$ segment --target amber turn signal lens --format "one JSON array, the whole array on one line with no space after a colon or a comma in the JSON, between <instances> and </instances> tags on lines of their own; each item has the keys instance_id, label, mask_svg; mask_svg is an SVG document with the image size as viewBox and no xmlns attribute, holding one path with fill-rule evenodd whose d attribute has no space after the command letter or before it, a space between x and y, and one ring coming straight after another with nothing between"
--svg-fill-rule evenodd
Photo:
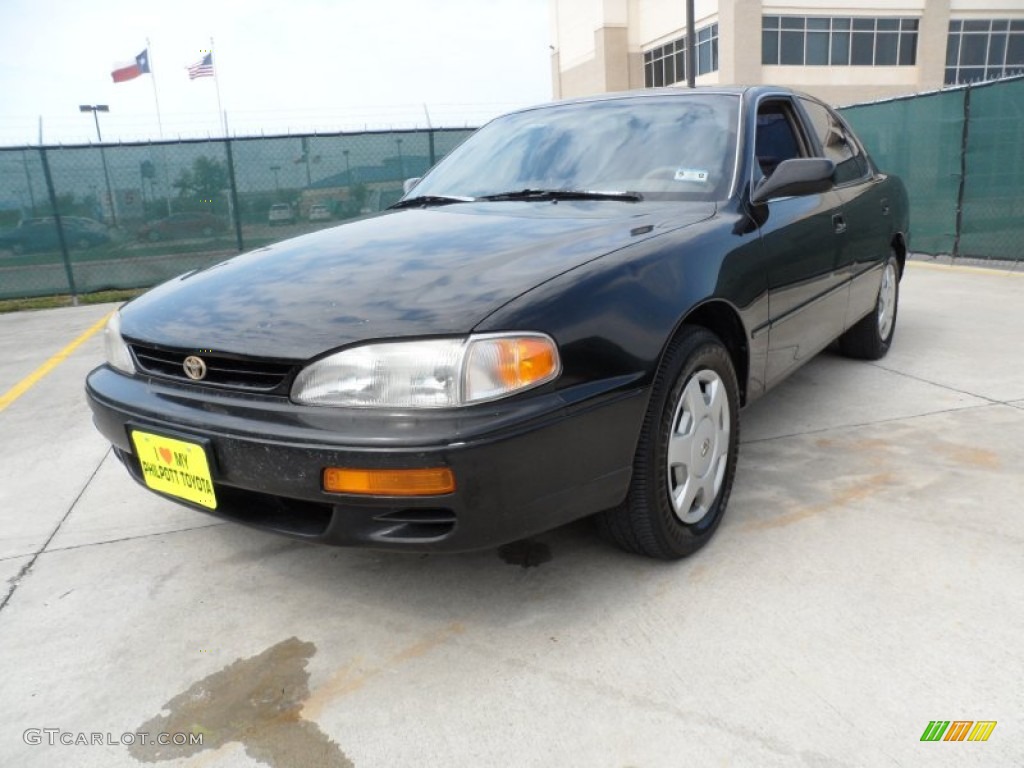
<instances>
[{"instance_id":1,"label":"amber turn signal lens","mask_svg":"<svg viewBox=\"0 0 1024 768\"><path fill-rule=\"evenodd\" d=\"M500 397L551 381L560 374L560 362L557 347L551 338L541 334L517 334L513 335L497 334L471 338L466 364L464 398L467 403L479 402Z\"/></svg>"},{"instance_id":2,"label":"amber turn signal lens","mask_svg":"<svg viewBox=\"0 0 1024 768\"><path fill-rule=\"evenodd\" d=\"M323 473L323 487L326 492L368 495L397 496L423 496L448 494L455 491L455 479L452 470L446 467L415 469L358 469L327 467Z\"/></svg>"},{"instance_id":3,"label":"amber turn signal lens","mask_svg":"<svg viewBox=\"0 0 1024 768\"><path fill-rule=\"evenodd\" d=\"M496 340L499 359L498 370L500 380L510 390L522 388L547 378L555 372L558 366L553 345L546 339L526 337Z\"/></svg>"}]
</instances>

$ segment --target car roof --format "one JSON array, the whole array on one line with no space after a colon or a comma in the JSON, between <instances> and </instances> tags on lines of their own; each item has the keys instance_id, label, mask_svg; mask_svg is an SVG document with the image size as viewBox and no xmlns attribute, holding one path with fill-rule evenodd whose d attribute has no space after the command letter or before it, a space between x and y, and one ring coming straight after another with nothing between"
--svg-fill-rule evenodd
<instances>
[{"instance_id":1,"label":"car roof","mask_svg":"<svg viewBox=\"0 0 1024 768\"><path fill-rule=\"evenodd\" d=\"M693 88L674 86L640 89L598 94L554 101L536 105L513 111L512 114L560 106L630 100L649 98L684 98L696 96L721 95L735 95L745 99L756 99L762 95L786 95L806 97L804 93L784 86L762 85L738 85L736 86L700 86Z\"/></svg>"}]
</instances>

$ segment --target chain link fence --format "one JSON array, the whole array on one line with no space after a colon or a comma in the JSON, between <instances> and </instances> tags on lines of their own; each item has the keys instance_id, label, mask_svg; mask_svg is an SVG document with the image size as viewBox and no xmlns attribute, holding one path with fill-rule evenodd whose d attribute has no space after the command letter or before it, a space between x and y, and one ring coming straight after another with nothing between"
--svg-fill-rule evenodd
<instances>
[{"instance_id":1,"label":"chain link fence","mask_svg":"<svg viewBox=\"0 0 1024 768\"><path fill-rule=\"evenodd\" d=\"M849 106L842 111L881 168L900 176L906 184L910 200L911 248L917 252L979 259L1024 260L1024 136L1024 76L883 102Z\"/></svg>"},{"instance_id":2,"label":"chain link fence","mask_svg":"<svg viewBox=\"0 0 1024 768\"><path fill-rule=\"evenodd\" d=\"M0 299L152 286L191 269L211 265L237 253L384 209L401 198L403 180L421 175L473 131L465 128L108 145L0 148Z\"/></svg>"}]
</instances>

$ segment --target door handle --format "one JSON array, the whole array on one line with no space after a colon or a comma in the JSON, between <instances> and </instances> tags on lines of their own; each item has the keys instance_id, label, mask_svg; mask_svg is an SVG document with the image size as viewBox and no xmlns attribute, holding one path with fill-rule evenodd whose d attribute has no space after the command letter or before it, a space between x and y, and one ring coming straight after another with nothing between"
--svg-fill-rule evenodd
<instances>
[{"instance_id":1,"label":"door handle","mask_svg":"<svg viewBox=\"0 0 1024 768\"><path fill-rule=\"evenodd\" d=\"M846 232L847 228L847 224L843 215L841 214L835 214L831 217L835 234L842 234Z\"/></svg>"}]
</instances>

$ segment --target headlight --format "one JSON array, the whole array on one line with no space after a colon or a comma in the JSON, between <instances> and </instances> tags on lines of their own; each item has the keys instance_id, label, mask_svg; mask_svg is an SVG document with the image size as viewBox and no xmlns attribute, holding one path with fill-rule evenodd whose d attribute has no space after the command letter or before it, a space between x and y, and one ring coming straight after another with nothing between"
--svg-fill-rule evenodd
<instances>
[{"instance_id":1,"label":"headlight","mask_svg":"<svg viewBox=\"0 0 1024 768\"><path fill-rule=\"evenodd\" d=\"M121 335L120 328L120 313L115 311L108 321L104 333L104 343L106 360L112 367L122 372L130 374L135 372L134 363L130 352Z\"/></svg>"},{"instance_id":2,"label":"headlight","mask_svg":"<svg viewBox=\"0 0 1024 768\"><path fill-rule=\"evenodd\" d=\"M344 350L311 364L300 372L292 386L292 401L312 405L383 407L455 407L496 399L551 381L560 374L560 362L557 348L553 340L543 334L486 334L466 338L374 343Z\"/></svg>"}]
</instances>

